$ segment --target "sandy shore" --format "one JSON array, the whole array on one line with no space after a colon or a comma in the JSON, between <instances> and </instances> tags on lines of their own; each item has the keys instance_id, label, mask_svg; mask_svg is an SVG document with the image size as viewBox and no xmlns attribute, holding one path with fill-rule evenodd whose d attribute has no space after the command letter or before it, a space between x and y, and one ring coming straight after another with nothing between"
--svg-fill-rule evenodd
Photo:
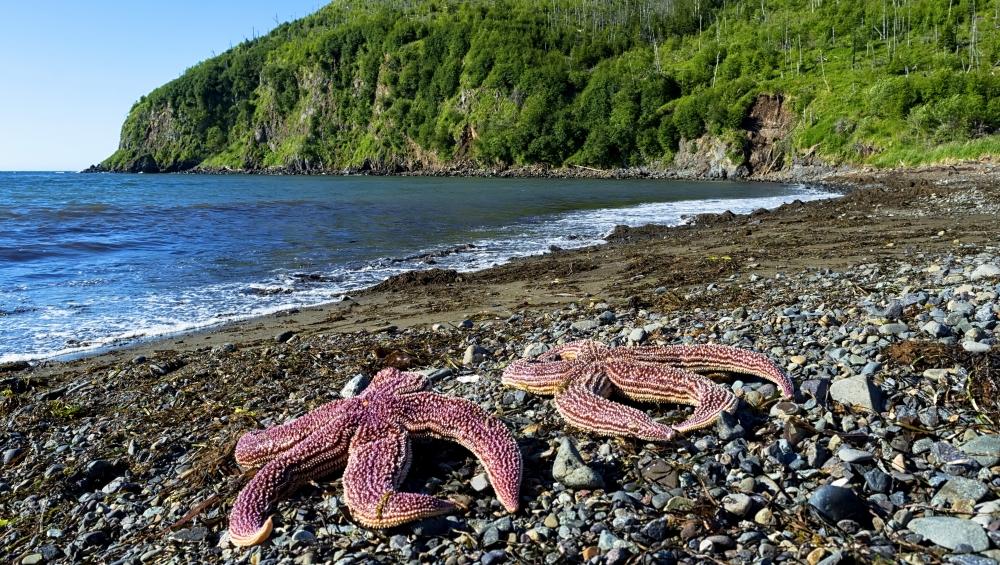
<instances>
[{"instance_id":1,"label":"sandy shore","mask_svg":"<svg viewBox=\"0 0 1000 565\"><path fill-rule=\"evenodd\" d=\"M938 561L953 553L1000 558L994 504L1000 492L995 463L963 463L944 454L995 432L997 368L995 280L975 278L976 269L997 261L1000 167L977 165L887 173L857 173L824 179L846 190L842 199L788 204L770 213L704 215L685 227L619 229L606 245L553 253L470 274L436 271L404 275L335 305L291 311L72 361L0 368L3 470L0 485L0 557L18 563L77 561L134 563L211 561L272 563L437 561L446 563L557 562L628 563L807 561L840 558ZM228 510L247 477L233 462L232 447L240 433L286 420L333 398L354 375L370 374L387 365L436 374L435 389L471 399L503 418L518 435L525 460L524 509L508 517L488 489L480 492L468 487L479 465L467 452L444 442L431 442L436 458L416 456L408 487L464 500L468 510L458 515L377 533L357 526L343 507L340 479L305 487L278 505L276 534L258 550L233 549L225 536ZM505 365L525 352L581 336L620 344L716 341L763 351L788 370L801 389L795 403L782 402L762 383L731 383L743 400L737 418L670 446L600 438L566 428L546 398L513 394L497 382ZM585 461L603 477L604 488L578 488L552 480L552 461L564 436L576 440ZM938 514L982 525L985 548L974 531L968 547L920 538L918 521ZM829 398L823 386L859 376L880 389L886 405L865 412ZM823 489L837 481L866 512L824 515ZM934 492L952 478L978 494L941 501ZM681 419L685 410L664 406L656 415ZM465 364L468 348L485 353Z\"/></svg>"}]
</instances>

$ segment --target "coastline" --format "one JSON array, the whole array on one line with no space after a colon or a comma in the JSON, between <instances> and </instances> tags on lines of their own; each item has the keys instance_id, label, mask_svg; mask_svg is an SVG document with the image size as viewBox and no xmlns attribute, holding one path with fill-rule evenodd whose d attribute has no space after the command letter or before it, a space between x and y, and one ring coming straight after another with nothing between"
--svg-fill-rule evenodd
<instances>
[{"instance_id":1,"label":"coastline","mask_svg":"<svg viewBox=\"0 0 1000 565\"><path fill-rule=\"evenodd\" d=\"M975 336L988 352L975 358L949 353L938 362L897 358L893 346L935 340L922 329L931 301L889 315L892 301L924 292L944 304L963 295L977 308L996 303L996 278L972 278L979 266L1000 261L995 219L1000 211L1000 167L987 164L931 167L905 172L856 172L826 178L832 186L849 187L842 198L785 205L768 213L703 215L687 226L618 229L604 245L531 257L470 274L428 270L395 277L342 303L281 313L66 362L48 362L22 370L0 370L5 455L0 504L18 515L45 514L38 520L13 521L1 554L9 561L54 551L68 559L237 561L247 556L225 539L228 509L245 478L232 459L232 444L241 432L284 421L331 399L352 376L390 365L436 374L435 389L469 398L503 416L519 435L525 456L524 509L510 517L491 508L492 490L473 492L468 479L480 471L468 453L441 442L431 444L450 470L417 456L411 476L418 489L437 476L431 493L469 500L468 509L453 516L375 534L355 526L335 499L343 494L339 479L304 488L277 505L278 528L259 556L273 560L309 554L316 560L455 558L483 559L493 551L524 562L602 555L608 559L667 551L677 561L736 560L770 554L796 559L845 553L860 560L948 550L908 539L906 508L937 508L930 475L946 472L974 479L977 474L909 447L920 438L957 445L989 432L991 390L977 388L981 411L962 394L978 371L969 358L993 363L999 355L990 323ZM760 383L733 383L742 399L738 424L724 423L666 446L612 440L570 430L556 417L550 398L515 396L498 384L503 368L530 348L585 337L624 344L714 341L764 351L789 371L801 393L797 403L775 403ZM835 529L807 511L820 485L843 478L880 522L862 515ZM552 458L562 436L574 438L589 463L604 475L607 489L573 490L551 479ZM868 378L886 402L873 412L844 406L813 386L858 377ZM885 502L866 487L870 460L845 461L836 455L843 442L875 460L906 491L904 502L882 512ZM957 391L938 405L913 404L934 391ZM647 412L680 420L686 411L668 404ZM489 350L485 358L464 363L464 353L473 345ZM82 519L98 503L109 507L106 519ZM940 335L957 348L974 333ZM931 432L890 431L912 411L906 425ZM983 501L994 501L1000 489L989 483ZM745 495L745 508L718 503ZM999 545L976 550L993 559ZM594 532L586 520L606 526ZM978 515L975 500L966 514ZM504 530L496 540L489 528Z\"/></svg>"},{"instance_id":2,"label":"coastline","mask_svg":"<svg viewBox=\"0 0 1000 565\"><path fill-rule=\"evenodd\" d=\"M236 320L206 327L129 340L123 345L110 344L91 350L85 350L29 361L33 369L45 372L68 364L104 363L105 359L120 362L163 349L172 349L188 352L232 342L262 342L286 327L304 326L323 331L375 331L389 326L407 327L434 324L441 317L407 312L394 321L392 315L378 316L376 311L393 306L400 291L421 294L424 283L407 284L394 281L421 280L421 270L390 278L382 283L350 293L345 301L298 308L284 309L273 313ZM453 273L461 285L485 285L490 293L505 296L526 283L529 274L544 271L549 263L556 265L568 260L572 265L577 255L590 257L609 245L616 249L634 238L634 233L641 233L644 240L652 233L680 233L693 229L704 229L723 221L752 221L750 215L722 216L720 221L708 214L691 224L680 226L651 226L624 230L624 234L610 237L607 243L527 257L515 258L503 265L469 273ZM777 174L767 178L752 178L743 180L780 183L808 182L829 191L845 195L889 182L898 188L919 181L926 184L935 178L956 175L960 170L976 176L979 182L1000 175L1000 167L985 163L968 163L956 165L939 165L899 170L836 169L827 167L804 174ZM633 169L596 170L580 167L580 176L572 176L573 169L528 168L509 169L496 175L485 169L460 169L474 176L507 176L511 178L601 178L634 179L644 178L718 180L699 177L677 176L676 172ZM475 312L474 304L466 300L440 312L451 315L450 323L459 323L463 312ZM173 174L316 174L278 171L221 171L192 170ZM458 171L418 170L394 175L399 176L471 176ZM788 213L790 203L778 208L774 219ZM513 310L516 305L508 300L503 303L507 310ZM369 172L357 173L322 173L323 174L379 174ZM23 362L17 361L6 365L23 366ZM328 325L325 320L343 317ZM348 317L344 313L365 312ZM600 290L589 284L588 291Z\"/></svg>"},{"instance_id":3,"label":"coastline","mask_svg":"<svg viewBox=\"0 0 1000 565\"><path fill-rule=\"evenodd\" d=\"M735 175L729 176L725 169L714 167L711 163L701 162L689 167L664 167L653 165L606 169L577 165L558 167L542 165L484 167L471 164L458 163L447 166L415 166L396 164L337 169L293 166L260 168L221 168L197 166L186 169L111 170L96 164L86 168L80 173L127 173L211 175L222 174L246 175L363 176L515 178L606 179L723 180L735 180L769 182L807 182L822 183L831 178L838 178L878 171L870 168L851 165L830 165L806 161L793 163L789 167L761 174Z\"/></svg>"}]
</instances>

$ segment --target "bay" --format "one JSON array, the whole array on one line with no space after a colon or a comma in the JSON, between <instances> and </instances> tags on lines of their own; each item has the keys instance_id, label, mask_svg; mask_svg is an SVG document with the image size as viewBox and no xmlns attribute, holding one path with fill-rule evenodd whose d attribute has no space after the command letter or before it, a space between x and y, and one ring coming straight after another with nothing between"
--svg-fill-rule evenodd
<instances>
[{"instance_id":1,"label":"bay","mask_svg":"<svg viewBox=\"0 0 1000 565\"><path fill-rule=\"evenodd\" d=\"M486 268L517 257L546 253L551 247L572 248L598 243L615 225L678 224L699 213L773 208L787 201L826 198L834 195L801 185L704 181L291 176L201 175L130 175L0 172L0 362L50 357L262 315L283 309L328 303L401 272L436 267L468 271Z\"/></svg>"}]
</instances>

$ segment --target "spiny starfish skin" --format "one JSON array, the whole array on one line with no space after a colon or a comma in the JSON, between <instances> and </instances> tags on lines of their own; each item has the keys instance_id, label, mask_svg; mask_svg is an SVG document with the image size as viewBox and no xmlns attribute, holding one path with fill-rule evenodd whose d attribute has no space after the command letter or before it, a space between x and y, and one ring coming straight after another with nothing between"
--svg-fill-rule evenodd
<instances>
[{"instance_id":1,"label":"spiny starfish skin","mask_svg":"<svg viewBox=\"0 0 1000 565\"><path fill-rule=\"evenodd\" d=\"M519 360L507 367L502 378L502 384L535 393L555 396L554 403L560 414L572 425L601 435L638 438L650 441L670 441L674 435L705 427L715 422L723 412L733 408L738 401L732 392L697 373L704 372L727 372L757 376L775 383L787 398L795 394L791 381L773 362L759 353L723 345L701 345L649 346L611 348L593 340L582 340L556 347L542 354L535 360ZM669 402L694 405L696 410L689 419L675 426L660 425L643 412L608 399L616 391L633 400L653 402Z\"/></svg>"},{"instance_id":2,"label":"spiny starfish skin","mask_svg":"<svg viewBox=\"0 0 1000 565\"><path fill-rule=\"evenodd\" d=\"M272 518L266 516L275 500L304 482L323 477L343 467L344 498L354 518L363 525L375 528L385 528L455 510L454 503L422 494L398 492L398 487L407 474L412 456L410 437L426 435L446 438L460 443L482 461L499 500L510 513L517 511L522 468L521 454L513 436L500 420L489 415L472 402L427 391L429 383L422 375L386 369L376 374L368 388L358 397L332 401L293 421L264 430L245 433L238 442L235 451L237 463L246 468L262 467L238 495L230 516L230 539L238 546L256 545L267 539L273 528Z\"/></svg>"}]
</instances>

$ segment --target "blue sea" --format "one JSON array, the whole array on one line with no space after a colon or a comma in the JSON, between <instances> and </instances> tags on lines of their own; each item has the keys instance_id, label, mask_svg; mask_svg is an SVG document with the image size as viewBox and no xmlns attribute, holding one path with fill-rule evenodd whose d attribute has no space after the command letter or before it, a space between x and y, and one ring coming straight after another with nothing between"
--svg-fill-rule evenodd
<instances>
[{"instance_id":1,"label":"blue sea","mask_svg":"<svg viewBox=\"0 0 1000 565\"><path fill-rule=\"evenodd\" d=\"M500 264L512 258L545 253L553 246L572 248L597 244L615 225L678 224L696 213L772 208L789 201L825 198L834 195L801 185L645 180L583 180L386 177L139 175L0 172L0 362L79 354L144 338L175 333L288 309L339 301L344 295L405 271L438 267L469 271Z\"/></svg>"}]
</instances>

